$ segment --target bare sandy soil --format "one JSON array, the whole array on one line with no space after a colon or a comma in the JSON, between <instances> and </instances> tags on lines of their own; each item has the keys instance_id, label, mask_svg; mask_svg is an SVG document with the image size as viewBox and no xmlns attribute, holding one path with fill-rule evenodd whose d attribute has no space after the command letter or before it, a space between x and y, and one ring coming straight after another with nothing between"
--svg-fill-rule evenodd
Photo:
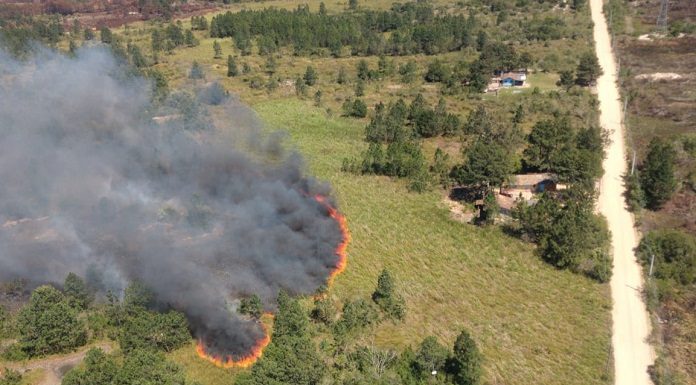
<instances>
[{"instance_id":1,"label":"bare sandy soil","mask_svg":"<svg viewBox=\"0 0 696 385\"><path fill-rule=\"evenodd\" d=\"M626 158L622 120L622 109L616 79L616 67L607 26L602 10L603 0L590 0L597 54L604 73L598 80L597 86L601 112L600 123L610 134L611 143L604 164L605 173L601 181L598 205L601 212L606 216L612 236L612 248L614 261L613 274L611 281L613 332L612 341L614 357L615 385L652 385L648 372L648 366L654 362L654 353L647 340L650 333L650 323L646 307L641 294L643 283L641 268L633 251L639 242L633 219L626 207L623 195L624 191L622 175L626 169Z\"/></svg>"}]
</instances>

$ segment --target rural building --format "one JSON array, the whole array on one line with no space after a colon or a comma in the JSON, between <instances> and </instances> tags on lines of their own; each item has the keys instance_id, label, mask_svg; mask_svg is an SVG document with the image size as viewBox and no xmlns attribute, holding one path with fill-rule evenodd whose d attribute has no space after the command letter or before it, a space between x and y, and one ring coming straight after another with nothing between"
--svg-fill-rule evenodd
<instances>
[{"instance_id":1,"label":"rural building","mask_svg":"<svg viewBox=\"0 0 696 385\"><path fill-rule=\"evenodd\" d=\"M520 174L513 176L509 184L503 186L496 195L496 200L501 210L501 213L509 215L517 200L522 198L527 204L532 205L536 203L535 195L545 192L563 190L567 187L562 184L558 183L556 175L548 173L535 173L533 174Z\"/></svg>"},{"instance_id":2,"label":"rural building","mask_svg":"<svg viewBox=\"0 0 696 385\"><path fill-rule=\"evenodd\" d=\"M509 72L501 74L499 82L502 87L524 86L526 79L526 74L521 72Z\"/></svg>"},{"instance_id":3,"label":"rural building","mask_svg":"<svg viewBox=\"0 0 696 385\"><path fill-rule=\"evenodd\" d=\"M500 88L519 87L524 87L527 79L527 69L520 69L515 71L507 72L500 70L494 71L494 75L491 79L486 91L488 92L492 92L496 91Z\"/></svg>"},{"instance_id":4,"label":"rural building","mask_svg":"<svg viewBox=\"0 0 696 385\"><path fill-rule=\"evenodd\" d=\"M519 174L514 176L508 185L509 188L516 189L522 189L529 190L533 193L541 193L545 191L556 191L558 188L557 178L554 174L546 173L535 173L531 174Z\"/></svg>"}]
</instances>

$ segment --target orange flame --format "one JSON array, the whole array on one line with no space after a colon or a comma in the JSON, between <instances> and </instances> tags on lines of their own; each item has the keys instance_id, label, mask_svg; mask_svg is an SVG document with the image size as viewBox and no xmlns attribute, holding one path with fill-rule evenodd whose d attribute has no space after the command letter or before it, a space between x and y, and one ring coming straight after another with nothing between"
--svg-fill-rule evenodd
<instances>
[{"instance_id":1,"label":"orange flame","mask_svg":"<svg viewBox=\"0 0 696 385\"><path fill-rule=\"evenodd\" d=\"M216 366L223 368L247 368L254 364L262 355L265 348L270 342L271 339L266 324L260 323L264 333L264 337L256 342L254 346L248 354L236 360L231 356L218 356L208 353L201 339L199 339L196 346L196 351L199 356L200 357L212 363ZM264 313L265 317L273 318L273 314L269 313Z\"/></svg>"},{"instance_id":2,"label":"orange flame","mask_svg":"<svg viewBox=\"0 0 696 385\"><path fill-rule=\"evenodd\" d=\"M315 200L327 209L330 217L332 217L338 223L342 236L342 240L336 248L335 253L339 258L334 270L332 270L327 280L327 286L331 287L336 277L342 273L347 268L347 247L351 240L351 235L348 227L346 218L335 208L326 201L326 197L319 195L315 195Z\"/></svg>"},{"instance_id":3,"label":"orange flame","mask_svg":"<svg viewBox=\"0 0 696 385\"><path fill-rule=\"evenodd\" d=\"M266 325L261 322L261 326L264 332L264 337L258 341L248 354L236 360L231 356L224 357L213 355L207 352L202 340L198 340L196 347L197 354L202 358L221 368L247 368L254 364L262 355L265 348L270 342L271 338ZM351 236L348 227L346 218L335 208L328 203L325 196L315 194L314 199L328 210L329 216L337 222L342 235L342 240L336 248L334 253L339 257L335 267L331 272L327 280L327 286L332 286L335 278L345 270L347 266L347 247L351 240ZM265 317L273 318L273 314L269 313L264 313Z\"/></svg>"}]
</instances>

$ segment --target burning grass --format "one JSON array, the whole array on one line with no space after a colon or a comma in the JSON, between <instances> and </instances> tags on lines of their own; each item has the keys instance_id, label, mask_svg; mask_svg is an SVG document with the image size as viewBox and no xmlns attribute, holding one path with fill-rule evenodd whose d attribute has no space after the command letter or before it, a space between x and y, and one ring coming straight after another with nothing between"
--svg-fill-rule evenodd
<instances>
[{"instance_id":1,"label":"burning grass","mask_svg":"<svg viewBox=\"0 0 696 385\"><path fill-rule=\"evenodd\" d=\"M205 340L199 339L196 344L196 352L198 356L214 364L215 366L226 369L235 368L247 368L253 365L258 359L262 357L264 350L271 340L270 332L267 326L267 322L260 321L259 323L263 331L263 337L257 341L248 353L240 357L235 357L231 355L220 355L208 350ZM346 219L329 201L327 197L322 195L315 195L314 199L327 210L329 216L337 222L342 236L341 240L335 249L335 253L338 258L335 268L331 271L327 279L327 287L331 287L336 277L345 271L347 264L347 248L351 238ZM267 320L273 321L273 314L268 312L262 316Z\"/></svg>"},{"instance_id":2,"label":"burning grass","mask_svg":"<svg viewBox=\"0 0 696 385\"><path fill-rule=\"evenodd\" d=\"M264 337L258 341L252 348L250 352L242 357L235 358L229 355L223 357L214 353L208 352L204 342L199 339L196 344L196 352L200 358L202 358L214 364L215 366L226 369L235 368L247 368L254 364L263 355L263 351L270 342L271 338L268 328L264 322L260 322L262 328L264 333ZM273 317L273 313L264 313L264 317L272 322Z\"/></svg>"}]
</instances>

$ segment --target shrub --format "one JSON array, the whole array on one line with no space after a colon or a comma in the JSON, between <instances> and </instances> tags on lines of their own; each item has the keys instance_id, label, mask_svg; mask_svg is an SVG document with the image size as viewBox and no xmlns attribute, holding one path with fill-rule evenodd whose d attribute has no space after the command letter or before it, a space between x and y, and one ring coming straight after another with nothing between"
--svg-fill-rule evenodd
<instances>
[{"instance_id":1,"label":"shrub","mask_svg":"<svg viewBox=\"0 0 696 385\"><path fill-rule=\"evenodd\" d=\"M638 257L645 266L650 266L650 262L653 254L655 258L653 264L653 273L656 278L664 280L678 282L679 284L686 285L696 283L696 237L677 230L660 230L648 233L641 241L638 248Z\"/></svg>"},{"instance_id":2,"label":"shrub","mask_svg":"<svg viewBox=\"0 0 696 385\"><path fill-rule=\"evenodd\" d=\"M372 295L373 300L391 319L402 320L405 315L405 308L404 301L399 294L395 292L395 284L389 270L383 269L378 278L377 286Z\"/></svg>"},{"instance_id":3,"label":"shrub","mask_svg":"<svg viewBox=\"0 0 696 385\"><path fill-rule=\"evenodd\" d=\"M311 313L312 318L317 321L328 325L332 323L334 320L337 312L334 303L328 298L323 297L315 300L314 303L314 307Z\"/></svg>"},{"instance_id":4,"label":"shrub","mask_svg":"<svg viewBox=\"0 0 696 385\"><path fill-rule=\"evenodd\" d=\"M342 315L339 321L334 326L334 333L338 335L345 335L349 333L369 326L376 322L377 318L377 313L372 305L363 299L360 299L348 302L344 304Z\"/></svg>"},{"instance_id":5,"label":"shrub","mask_svg":"<svg viewBox=\"0 0 696 385\"><path fill-rule=\"evenodd\" d=\"M3 377L0 380L0 385L20 385L22 382L22 375L20 372L10 369L6 368L5 370L0 372L4 373Z\"/></svg>"}]
</instances>

